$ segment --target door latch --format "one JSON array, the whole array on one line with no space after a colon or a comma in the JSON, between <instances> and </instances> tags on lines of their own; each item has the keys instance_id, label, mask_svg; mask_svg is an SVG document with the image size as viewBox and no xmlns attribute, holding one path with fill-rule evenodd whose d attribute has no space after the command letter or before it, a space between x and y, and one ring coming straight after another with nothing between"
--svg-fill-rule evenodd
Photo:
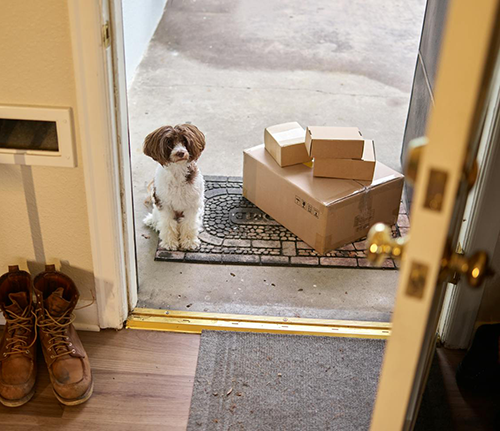
<instances>
[{"instance_id":1,"label":"door latch","mask_svg":"<svg viewBox=\"0 0 500 431\"><path fill-rule=\"evenodd\" d=\"M488 266L489 260L487 253L483 251L476 252L468 257L465 254L459 247L459 250L454 252L448 252L443 258L441 262L441 269L439 279L442 282L448 282L457 285L463 276L471 288L472 287L480 287L487 277L493 275L493 270Z\"/></svg>"}]
</instances>

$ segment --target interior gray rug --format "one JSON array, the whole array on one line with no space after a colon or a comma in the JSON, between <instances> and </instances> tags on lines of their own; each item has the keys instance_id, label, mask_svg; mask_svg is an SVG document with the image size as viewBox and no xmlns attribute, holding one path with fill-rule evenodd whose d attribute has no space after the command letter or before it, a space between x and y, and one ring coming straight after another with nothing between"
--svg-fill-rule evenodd
<instances>
[{"instance_id":1,"label":"interior gray rug","mask_svg":"<svg viewBox=\"0 0 500 431\"><path fill-rule=\"evenodd\" d=\"M154 260L199 263L239 264L275 266L337 267L360 268L371 268L365 253L366 246L364 238L323 255L319 254L296 236L242 196L242 177L205 176L205 210L202 231L200 235L201 245L199 250L193 252L175 251L168 251L158 246ZM402 203L397 224L391 228L394 237L405 236L409 228L409 219ZM385 259L384 269L397 269L395 262L391 259Z\"/></svg>"},{"instance_id":2,"label":"interior gray rug","mask_svg":"<svg viewBox=\"0 0 500 431\"><path fill-rule=\"evenodd\" d=\"M380 340L328 337L212 331L203 331L201 338L201 343L189 418L188 430L274 431L281 430L350 430L355 431L368 430L380 372L385 342Z\"/></svg>"}]
</instances>

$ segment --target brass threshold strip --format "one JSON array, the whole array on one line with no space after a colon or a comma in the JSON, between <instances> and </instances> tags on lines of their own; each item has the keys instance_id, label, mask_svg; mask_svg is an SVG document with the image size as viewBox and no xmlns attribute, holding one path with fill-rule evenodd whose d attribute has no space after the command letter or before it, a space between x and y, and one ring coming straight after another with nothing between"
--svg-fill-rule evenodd
<instances>
[{"instance_id":1,"label":"brass threshold strip","mask_svg":"<svg viewBox=\"0 0 500 431\"><path fill-rule=\"evenodd\" d=\"M203 330L217 330L309 335L345 337L387 339L390 335L392 325L388 322L373 322L298 318L243 315L185 311L163 310L143 308L135 308L126 322L126 328L148 330L189 333L199 333Z\"/></svg>"}]
</instances>

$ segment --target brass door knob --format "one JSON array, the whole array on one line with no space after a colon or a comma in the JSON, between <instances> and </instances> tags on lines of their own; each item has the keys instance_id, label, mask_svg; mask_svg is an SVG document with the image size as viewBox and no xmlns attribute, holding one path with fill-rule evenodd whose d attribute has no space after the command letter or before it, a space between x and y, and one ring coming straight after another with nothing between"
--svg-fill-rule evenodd
<instances>
[{"instance_id":1,"label":"brass door knob","mask_svg":"<svg viewBox=\"0 0 500 431\"><path fill-rule=\"evenodd\" d=\"M452 277L457 281L458 279L456 275L459 277L463 276L471 287L479 287L487 277L493 275L493 271L488 267L488 255L483 251L479 251L468 257L461 253L454 252L442 259L440 278L443 282Z\"/></svg>"},{"instance_id":2,"label":"brass door knob","mask_svg":"<svg viewBox=\"0 0 500 431\"><path fill-rule=\"evenodd\" d=\"M408 240L408 236L403 238L393 238L390 227L382 223L377 223L371 227L367 237L367 242L368 246L366 251L368 260L376 266L381 266L385 260L385 259L390 257L397 260L401 259L403 254L405 245Z\"/></svg>"}]
</instances>

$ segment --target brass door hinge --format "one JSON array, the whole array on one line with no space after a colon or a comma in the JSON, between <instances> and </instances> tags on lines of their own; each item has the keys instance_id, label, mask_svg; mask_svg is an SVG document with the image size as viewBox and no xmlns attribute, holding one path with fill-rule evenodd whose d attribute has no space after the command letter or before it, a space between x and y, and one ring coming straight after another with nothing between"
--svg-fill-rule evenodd
<instances>
[{"instance_id":1,"label":"brass door hinge","mask_svg":"<svg viewBox=\"0 0 500 431\"><path fill-rule=\"evenodd\" d=\"M111 42L110 26L109 21L107 21L103 24L102 29L102 40L104 48L108 48L110 46Z\"/></svg>"},{"instance_id":2,"label":"brass door hinge","mask_svg":"<svg viewBox=\"0 0 500 431\"><path fill-rule=\"evenodd\" d=\"M426 136L422 137L416 138L409 142L406 159L404 165L405 180L414 185L416 182L419 165L428 142L428 140ZM467 184L467 190L470 191L477 180L479 168L477 160L474 160L473 164L468 168L463 170L462 174L462 178ZM434 173L434 178L430 178L429 183L438 189L441 189L444 193L445 179L442 175L435 175L440 172L438 171ZM435 198L429 197L429 201L434 201L434 205L437 203ZM434 190L434 195L443 195L438 191ZM428 208L433 209L431 204Z\"/></svg>"},{"instance_id":3,"label":"brass door hinge","mask_svg":"<svg viewBox=\"0 0 500 431\"><path fill-rule=\"evenodd\" d=\"M449 278L448 283L455 285L458 285L461 279L460 273L457 271L453 271L449 274ZM458 242L456 247L455 254L457 254L461 256L465 255L464 251L460 242Z\"/></svg>"}]
</instances>

